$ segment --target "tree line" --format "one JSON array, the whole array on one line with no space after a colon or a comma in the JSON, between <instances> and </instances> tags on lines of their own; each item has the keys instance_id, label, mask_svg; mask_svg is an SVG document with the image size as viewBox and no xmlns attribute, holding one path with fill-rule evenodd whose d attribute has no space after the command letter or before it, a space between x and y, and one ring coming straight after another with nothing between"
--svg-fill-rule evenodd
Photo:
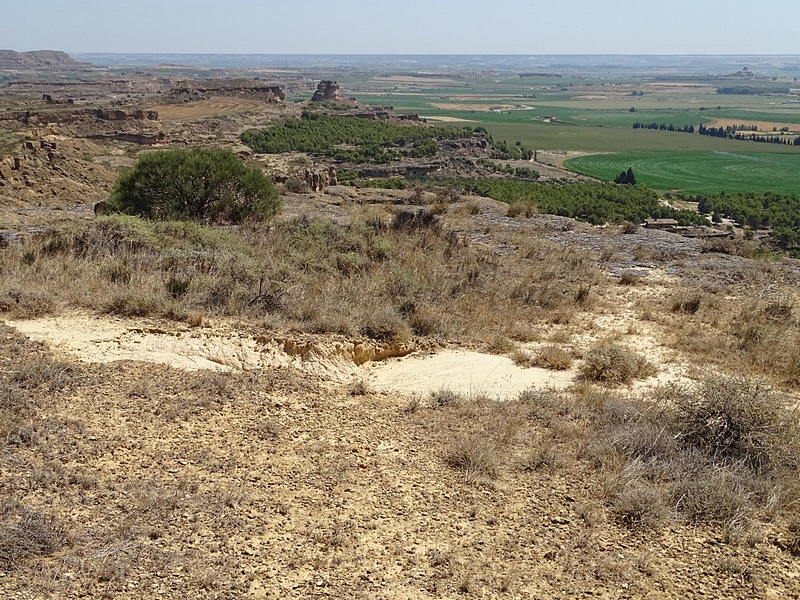
<instances>
[{"instance_id":1,"label":"tree line","mask_svg":"<svg viewBox=\"0 0 800 600\"><path fill-rule=\"evenodd\" d=\"M769 143L800 146L800 137L794 137L781 135L775 136L765 136L754 133L747 135L740 132L745 131L758 131L756 126L752 126L748 127L743 125L722 127L707 127L700 125L698 132L701 135L746 141L750 141L764 143ZM786 131L785 127L782 131Z\"/></svg>"},{"instance_id":2,"label":"tree line","mask_svg":"<svg viewBox=\"0 0 800 600\"><path fill-rule=\"evenodd\" d=\"M758 132L757 126L737 125L722 127L707 127L701 123L696 130L693 125L679 126L655 123L647 123L634 122L633 129L644 129L690 133L696 133L708 136L735 140L800 146L800 136L789 136L783 135L769 136L753 134L747 135L742 131ZM789 128L784 127L780 132L787 133Z\"/></svg>"},{"instance_id":3,"label":"tree line","mask_svg":"<svg viewBox=\"0 0 800 600\"><path fill-rule=\"evenodd\" d=\"M633 125L633 129L643 129L675 131L687 133L694 133L695 129L693 125L679 126L669 125L662 123L661 124L653 122L648 124L636 122Z\"/></svg>"},{"instance_id":4,"label":"tree line","mask_svg":"<svg viewBox=\"0 0 800 600\"><path fill-rule=\"evenodd\" d=\"M745 86L732 86L730 87L721 87L716 90L716 94L723 95L762 95L785 94L790 94L790 88L779 88L775 87L771 88L761 88Z\"/></svg>"},{"instance_id":5,"label":"tree line","mask_svg":"<svg viewBox=\"0 0 800 600\"><path fill-rule=\"evenodd\" d=\"M709 225L708 220L695 212L687 210L679 210L663 205L655 192L640 186L618 185L610 183L583 182L562 184L533 182L510 179L493 179L485 178L475 179L459 178L437 179L425 178L428 182L432 181L439 185L456 188L468 193L489 197L506 203L521 202L533 204L539 212L573 218L596 225L628 221L640 223L649 218L674 218L682 225L698 224Z\"/></svg>"}]
</instances>

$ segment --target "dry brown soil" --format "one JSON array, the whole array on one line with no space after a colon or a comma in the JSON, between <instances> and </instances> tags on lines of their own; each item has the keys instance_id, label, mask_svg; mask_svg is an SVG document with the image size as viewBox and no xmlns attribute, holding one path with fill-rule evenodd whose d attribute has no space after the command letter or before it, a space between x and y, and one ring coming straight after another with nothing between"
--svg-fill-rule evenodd
<instances>
[{"instance_id":1,"label":"dry brown soil","mask_svg":"<svg viewBox=\"0 0 800 600\"><path fill-rule=\"evenodd\" d=\"M155 105L145 105L142 110L153 110L157 111L161 120L178 120L199 119L221 115L226 115L255 110L263 108L265 103L261 101L247 98L221 97L214 97L209 99L183 103Z\"/></svg>"}]
</instances>

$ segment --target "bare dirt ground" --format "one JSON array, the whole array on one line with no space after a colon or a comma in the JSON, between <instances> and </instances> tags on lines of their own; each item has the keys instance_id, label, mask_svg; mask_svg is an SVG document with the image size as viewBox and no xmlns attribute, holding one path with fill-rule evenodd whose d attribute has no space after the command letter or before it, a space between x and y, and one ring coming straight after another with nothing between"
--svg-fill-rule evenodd
<instances>
[{"instance_id":1,"label":"bare dirt ground","mask_svg":"<svg viewBox=\"0 0 800 600\"><path fill-rule=\"evenodd\" d=\"M192 328L165 321L69 313L58 317L7 322L0 330L5 368L31 389L49 390L28 435L22 430L0 464L0 482L7 514L38 520L39 535L58 536L58 550L50 556L18 559L0 577L0 593L10 598L54 597L341 598L519 597L570 598L580 594L609 598L791 598L800 595L798 560L778 547L782 536L768 525L749 541L732 542L714 525L676 523L658 531L621 526L602 500L603 477L569 442L584 425L565 415L546 427L533 415L566 401L567 386L581 388L574 370L520 369L509 358L460 348L422 349L406 357L358 363L352 340L274 332L254 324L219 322ZM641 350L658 365L657 377L672 381L691 370L691 362L663 346L664 329L631 308L671 293L682 277L638 261L648 285L607 287L591 312L572 324L548 324L531 349L571 331L569 346L581 349L600 339L613 339ZM473 477L447 466L453 448L491 433L500 451L497 477ZM612 240L602 231L581 225L564 232L562 218L536 217L538 233L590 247ZM625 255L652 237L651 252L659 240L676 255L691 242L657 232L619 237L609 271L626 267ZM506 223L497 203L487 202L477 217L479 232ZM444 390L476 399L472 402L439 405L429 393ZM512 401L521 389L537 400ZM504 398L504 402L480 399L483 394Z\"/></svg>"},{"instance_id":2,"label":"bare dirt ground","mask_svg":"<svg viewBox=\"0 0 800 600\"><path fill-rule=\"evenodd\" d=\"M221 115L227 115L261 109L266 105L263 101L245 98L223 97L216 97L203 100L176 104L146 105L141 108L145 110L153 110L158 112L160 120L180 120L199 119Z\"/></svg>"},{"instance_id":3,"label":"bare dirt ground","mask_svg":"<svg viewBox=\"0 0 800 600\"><path fill-rule=\"evenodd\" d=\"M533 164L533 168L540 172L541 176L546 179L556 179L580 181L594 181L593 178L575 173L564 168L564 162L571 158L588 155L593 153L573 151L537 151L537 161Z\"/></svg>"},{"instance_id":4,"label":"bare dirt ground","mask_svg":"<svg viewBox=\"0 0 800 600\"><path fill-rule=\"evenodd\" d=\"M337 378L273 360L249 364L246 372L185 371L154 361L182 365L174 355L194 353L195 338L184 333L88 317L68 317L56 323L14 323L14 328L34 338L49 338L58 361L47 406L32 442L16 446L0 463L3 494L26 507L43 507L57 515L67 544L51 558L34 559L0 576L0 592L10 598L61 597L330 598L531 597L568 598L587 593L606 598L791 598L800 593L800 570L795 559L771 543L730 543L713 527L675 525L659 532L620 527L598 498L601 483L593 469L567 446L556 445L548 467L531 469L529 453L543 443L544 430L526 415L531 406L497 402L437 407L423 391L428 381L461 390L468 373L472 382L486 368L498 374L503 359L456 351L399 360L366 372L367 387L338 383ZM444 460L453 445L479 432L510 429L512 442L502 451L499 478L474 481L449 468ZM43 350L4 326L4 360L16 370L27 361L49 361ZM532 384L538 398L558 399L548 388L563 376L551 372L547 380L535 369L519 384ZM136 353L102 355L108 344L143 348ZM248 346L231 331L215 343ZM90 349L79 363L69 357L76 347ZM174 357L166 361L151 356L169 347ZM560 425L563 437L579 425L566 420ZM493 390L511 392L508 380ZM352 367L355 383L365 374Z\"/></svg>"}]
</instances>

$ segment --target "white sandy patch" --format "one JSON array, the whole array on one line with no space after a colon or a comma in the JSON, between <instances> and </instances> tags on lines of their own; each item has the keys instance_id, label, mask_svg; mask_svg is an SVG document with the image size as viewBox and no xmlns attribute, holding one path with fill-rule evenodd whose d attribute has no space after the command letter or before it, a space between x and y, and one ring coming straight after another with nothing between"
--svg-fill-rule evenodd
<instances>
[{"instance_id":1,"label":"white sandy patch","mask_svg":"<svg viewBox=\"0 0 800 600\"><path fill-rule=\"evenodd\" d=\"M394 391L415 394L425 394L442 389L447 389L461 394L470 395L484 394L496 398L509 398L527 389L564 388L574 382L575 373L571 371L558 372L536 368L520 368L508 357L464 351L445 351L432 355L414 355L373 365L371 374L365 379L375 390Z\"/></svg>"},{"instance_id":2,"label":"white sandy patch","mask_svg":"<svg viewBox=\"0 0 800 600\"><path fill-rule=\"evenodd\" d=\"M224 327L193 328L179 327L169 330L134 320L84 315L69 315L20 321L7 321L8 325L17 329L29 338L47 343L55 350L75 356L82 361L90 363L103 363L126 360L164 364L187 370L256 370L265 368L286 367L298 369L337 381L349 381L363 369L356 363L372 361L377 349L367 344L336 340L321 343L315 340L297 340L267 335L255 335Z\"/></svg>"},{"instance_id":3,"label":"white sandy patch","mask_svg":"<svg viewBox=\"0 0 800 600\"><path fill-rule=\"evenodd\" d=\"M97 318L85 315L72 315L67 317L51 317L25 321L10 321L6 323L32 339L49 343L53 348L76 356L84 362L111 362L123 360L132 360L165 364L188 370L214 369L219 370L241 369L249 366L253 367L260 363L255 340L229 339L225 340L204 331L180 330L172 332L137 324L132 320Z\"/></svg>"},{"instance_id":4,"label":"white sandy patch","mask_svg":"<svg viewBox=\"0 0 800 600\"><path fill-rule=\"evenodd\" d=\"M256 370L265 368L286 367L303 370L341 383L363 378L374 390L424 394L444 388L466 395L484 394L496 398L509 398L529 388L563 388L574 382L575 372L558 372L535 368L520 368L508 357L464 351L445 351L435 354L419 354L379 361L381 350L368 343L329 339L294 339L247 333L222 325L194 328L172 324L165 325L131 319L75 314L7 322L29 338L49 344L54 350L70 354L85 362L100 363L127 360L164 364L187 370ZM411 352L410 348L394 352L395 356Z\"/></svg>"}]
</instances>

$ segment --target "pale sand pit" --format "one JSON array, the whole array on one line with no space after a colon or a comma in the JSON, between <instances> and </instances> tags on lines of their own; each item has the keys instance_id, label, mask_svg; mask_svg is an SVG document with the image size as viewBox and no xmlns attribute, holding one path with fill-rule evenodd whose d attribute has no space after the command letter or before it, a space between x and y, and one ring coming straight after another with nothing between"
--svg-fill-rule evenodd
<instances>
[{"instance_id":1,"label":"pale sand pit","mask_svg":"<svg viewBox=\"0 0 800 600\"><path fill-rule=\"evenodd\" d=\"M496 398L509 398L527 389L564 388L575 380L575 371L557 372L535 368L521 369L507 357L463 351L444 351L434 355L408 355L414 347L382 348L371 343L325 338L292 339L247 333L222 325L199 328L173 325L171 330L134 320L78 314L19 321L6 322L31 339L47 343L57 352L64 352L90 364L129 360L163 364L186 370L256 370L265 368L286 367L301 370L335 381L347 382L362 378L377 391L392 391L411 394L447 389L467 395L483 394ZM402 359L380 360L392 356L406 356Z\"/></svg>"},{"instance_id":2,"label":"pale sand pit","mask_svg":"<svg viewBox=\"0 0 800 600\"><path fill-rule=\"evenodd\" d=\"M493 398L510 398L527 389L563 388L572 384L576 376L574 371L557 372L544 369L519 367L508 357L464 351L445 351L432 355L414 355L374 365L370 374L365 379L376 391L390 391L426 395L433 391L445 389L466 395L484 394Z\"/></svg>"},{"instance_id":3,"label":"pale sand pit","mask_svg":"<svg viewBox=\"0 0 800 600\"><path fill-rule=\"evenodd\" d=\"M100 318L87 315L71 315L30 320L5 322L31 339L49 344L54 350L64 352L89 363L104 363L127 360L164 364L184 370L256 370L264 368L290 367L337 381L349 381L361 370L353 357L370 360L376 349L366 345L343 341L331 341L324 343L306 340L294 340L251 334L224 327L204 328L179 327L169 331L129 319Z\"/></svg>"},{"instance_id":4,"label":"pale sand pit","mask_svg":"<svg viewBox=\"0 0 800 600\"><path fill-rule=\"evenodd\" d=\"M180 331L170 333L136 324L132 321L117 319L99 319L88 316L42 318L29 321L10 321L6 323L32 339L48 343L54 348L76 356L82 361L103 363L124 360L132 360L164 364L187 370L215 369L228 370L257 362L254 357L245 356L254 350L237 339L235 344L224 344L210 335Z\"/></svg>"}]
</instances>

